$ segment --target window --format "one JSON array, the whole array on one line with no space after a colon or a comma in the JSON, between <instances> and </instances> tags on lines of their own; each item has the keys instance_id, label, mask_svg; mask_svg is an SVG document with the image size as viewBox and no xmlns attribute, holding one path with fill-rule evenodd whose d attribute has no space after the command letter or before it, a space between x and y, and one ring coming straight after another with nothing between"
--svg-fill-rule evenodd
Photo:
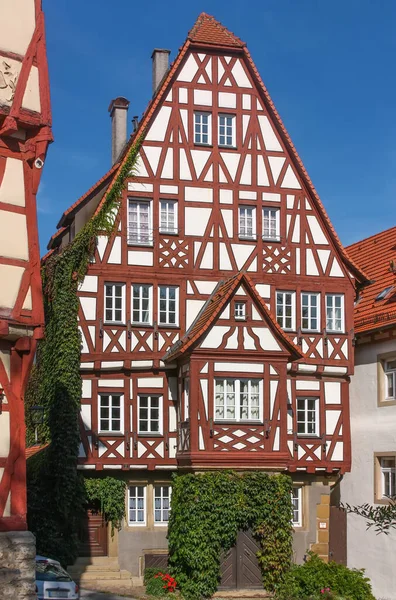
<instances>
[{"instance_id":1,"label":"window","mask_svg":"<svg viewBox=\"0 0 396 600\"><path fill-rule=\"evenodd\" d=\"M167 524L169 520L170 509L171 493L171 487L167 485L161 486L154 486L154 524Z\"/></svg>"},{"instance_id":2,"label":"window","mask_svg":"<svg viewBox=\"0 0 396 600\"><path fill-rule=\"evenodd\" d=\"M234 316L236 320L246 320L246 304L247 303L243 302L236 301L234 305Z\"/></svg>"},{"instance_id":3,"label":"window","mask_svg":"<svg viewBox=\"0 0 396 600\"><path fill-rule=\"evenodd\" d=\"M297 398L297 434L302 435L315 436L319 435L319 413L318 408L320 399L312 397L306 397L304 398Z\"/></svg>"},{"instance_id":4,"label":"window","mask_svg":"<svg viewBox=\"0 0 396 600\"><path fill-rule=\"evenodd\" d=\"M280 209L263 208L263 239L274 240L280 240Z\"/></svg>"},{"instance_id":5,"label":"window","mask_svg":"<svg viewBox=\"0 0 396 600\"><path fill-rule=\"evenodd\" d=\"M235 147L236 145L235 119L235 115L224 114L219 116L218 121L218 144L221 146L226 146Z\"/></svg>"},{"instance_id":6,"label":"window","mask_svg":"<svg viewBox=\"0 0 396 600\"><path fill-rule=\"evenodd\" d=\"M128 244L136 244L151 245L153 241L152 221L151 210L151 205L150 201L143 201L131 199L130 198L128 206Z\"/></svg>"},{"instance_id":7,"label":"window","mask_svg":"<svg viewBox=\"0 0 396 600\"><path fill-rule=\"evenodd\" d=\"M286 292L276 291L276 311L277 321L280 326L285 330L295 330L295 292Z\"/></svg>"},{"instance_id":8,"label":"window","mask_svg":"<svg viewBox=\"0 0 396 600\"><path fill-rule=\"evenodd\" d=\"M129 487L128 500L128 525L146 525L146 486L134 485Z\"/></svg>"},{"instance_id":9,"label":"window","mask_svg":"<svg viewBox=\"0 0 396 600\"><path fill-rule=\"evenodd\" d=\"M123 404L122 400L123 398L121 394L101 394L99 397L99 429L101 433L107 432L112 433L123 433L123 417L122 412Z\"/></svg>"},{"instance_id":10,"label":"window","mask_svg":"<svg viewBox=\"0 0 396 600\"><path fill-rule=\"evenodd\" d=\"M302 527L302 487L292 487L292 506L293 504L292 513L292 522L295 527Z\"/></svg>"},{"instance_id":11,"label":"window","mask_svg":"<svg viewBox=\"0 0 396 600\"><path fill-rule=\"evenodd\" d=\"M139 395L139 434L162 434L161 409L162 400L161 396L145 395Z\"/></svg>"},{"instance_id":12,"label":"window","mask_svg":"<svg viewBox=\"0 0 396 600\"><path fill-rule=\"evenodd\" d=\"M184 379L183 377L183 385L184 405L184 419L185 421L189 420L189 396L190 382L189 377L185 377Z\"/></svg>"},{"instance_id":13,"label":"window","mask_svg":"<svg viewBox=\"0 0 396 600\"><path fill-rule=\"evenodd\" d=\"M152 286L145 284L133 284L132 289L132 322L135 324L151 324L152 316Z\"/></svg>"},{"instance_id":14,"label":"window","mask_svg":"<svg viewBox=\"0 0 396 600\"><path fill-rule=\"evenodd\" d=\"M178 304L179 288L172 286L159 286L159 307L158 311L159 315L159 325L165 325L178 326Z\"/></svg>"},{"instance_id":15,"label":"window","mask_svg":"<svg viewBox=\"0 0 396 600\"><path fill-rule=\"evenodd\" d=\"M385 400L396 400L396 358L389 360L385 361L384 369L385 373Z\"/></svg>"},{"instance_id":16,"label":"window","mask_svg":"<svg viewBox=\"0 0 396 600\"><path fill-rule=\"evenodd\" d=\"M381 495L382 499L394 498L396 495L396 457L380 457L381 479Z\"/></svg>"},{"instance_id":17,"label":"window","mask_svg":"<svg viewBox=\"0 0 396 600\"><path fill-rule=\"evenodd\" d=\"M255 237L256 230L255 225L255 208L247 206L239 206L239 237L251 239Z\"/></svg>"},{"instance_id":18,"label":"window","mask_svg":"<svg viewBox=\"0 0 396 600\"><path fill-rule=\"evenodd\" d=\"M379 301L384 299L393 289L393 286L389 286L379 293L375 299L375 301Z\"/></svg>"},{"instance_id":19,"label":"window","mask_svg":"<svg viewBox=\"0 0 396 600\"><path fill-rule=\"evenodd\" d=\"M177 202L170 200L160 200L160 232L163 233L177 234L178 231L177 226Z\"/></svg>"},{"instance_id":20,"label":"window","mask_svg":"<svg viewBox=\"0 0 396 600\"><path fill-rule=\"evenodd\" d=\"M320 301L320 295L317 293L301 293L301 326L303 330L307 330L318 331L320 327L319 311Z\"/></svg>"},{"instance_id":21,"label":"window","mask_svg":"<svg viewBox=\"0 0 396 600\"><path fill-rule=\"evenodd\" d=\"M327 331L333 331L340 332L344 331L344 299L343 295L335 294L326 294L326 327Z\"/></svg>"},{"instance_id":22,"label":"window","mask_svg":"<svg viewBox=\"0 0 396 600\"><path fill-rule=\"evenodd\" d=\"M117 283L105 283L105 322L110 323L125 323L125 284Z\"/></svg>"},{"instance_id":23,"label":"window","mask_svg":"<svg viewBox=\"0 0 396 600\"><path fill-rule=\"evenodd\" d=\"M239 421L256 420L260 420L261 416L260 401L262 394L262 384L261 380L255 379L215 379L215 420L234 420Z\"/></svg>"},{"instance_id":24,"label":"window","mask_svg":"<svg viewBox=\"0 0 396 600\"><path fill-rule=\"evenodd\" d=\"M194 112L194 144L211 144L211 114L206 112Z\"/></svg>"}]
</instances>

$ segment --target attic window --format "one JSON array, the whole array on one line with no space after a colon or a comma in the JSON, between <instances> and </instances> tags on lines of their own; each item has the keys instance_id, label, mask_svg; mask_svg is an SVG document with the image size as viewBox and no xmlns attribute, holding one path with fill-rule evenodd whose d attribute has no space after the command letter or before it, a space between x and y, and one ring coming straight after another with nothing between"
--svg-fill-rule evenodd
<instances>
[{"instance_id":1,"label":"attic window","mask_svg":"<svg viewBox=\"0 0 396 600\"><path fill-rule=\"evenodd\" d=\"M393 289L393 286L389 286L379 293L375 299L375 301L379 301L384 299Z\"/></svg>"},{"instance_id":2,"label":"attic window","mask_svg":"<svg viewBox=\"0 0 396 600\"><path fill-rule=\"evenodd\" d=\"M246 320L246 303L244 302L235 302L234 309L235 307L234 313L235 319L238 320Z\"/></svg>"}]
</instances>

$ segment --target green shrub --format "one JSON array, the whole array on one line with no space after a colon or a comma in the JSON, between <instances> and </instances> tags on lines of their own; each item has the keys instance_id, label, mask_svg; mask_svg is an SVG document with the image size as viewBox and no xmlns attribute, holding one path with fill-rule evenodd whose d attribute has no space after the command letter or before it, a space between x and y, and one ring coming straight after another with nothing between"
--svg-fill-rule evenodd
<instances>
[{"instance_id":1,"label":"green shrub","mask_svg":"<svg viewBox=\"0 0 396 600\"><path fill-rule=\"evenodd\" d=\"M176 587L176 580L166 573L164 573L158 568L151 567L153 568L146 568L144 574L144 584L146 587L146 595L161 598L169 594L174 592Z\"/></svg>"},{"instance_id":2,"label":"green shrub","mask_svg":"<svg viewBox=\"0 0 396 600\"><path fill-rule=\"evenodd\" d=\"M294 565L286 575L283 582L277 587L276 600L321 600L325 598L329 600L376 600L372 594L370 580L364 576L364 570L350 569L334 562L326 563L315 554L310 552L308 561L302 565Z\"/></svg>"}]
</instances>

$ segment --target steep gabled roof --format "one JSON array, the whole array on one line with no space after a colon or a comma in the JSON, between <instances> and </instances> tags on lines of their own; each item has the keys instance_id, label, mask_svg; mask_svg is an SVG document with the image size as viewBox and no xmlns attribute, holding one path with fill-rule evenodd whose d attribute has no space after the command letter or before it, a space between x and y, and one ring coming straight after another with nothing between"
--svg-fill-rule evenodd
<instances>
[{"instance_id":1,"label":"steep gabled roof","mask_svg":"<svg viewBox=\"0 0 396 600\"><path fill-rule=\"evenodd\" d=\"M193 42L216 45L229 46L240 48L246 45L241 40L226 28L212 16L202 12L188 35L188 39Z\"/></svg>"},{"instance_id":2,"label":"steep gabled roof","mask_svg":"<svg viewBox=\"0 0 396 600\"><path fill-rule=\"evenodd\" d=\"M348 246L347 250L351 257L358 262L373 282L361 292L360 298L355 307L355 333L362 333L396 324L396 226ZM383 298L377 299L387 288L391 288Z\"/></svg>"},{"instance_id":3,"label":"steep gabled roof","mask_svg":"<svg viewBox=\"0 0 396 600\"><path fill-rule=\"evenodd\" d=\"M281 343L288 351L295 361L303 356L301 351L287 336L267 308L263 300L256 290L253 282L249 276L243 272L239 272L238 274L224 281L220 282L209 298L192 324L181 339L170 348L163 358L164 361L171 361L190 350L194 345L213 325L233 295L242 283L244 284L247 290L257 304L263 315L265 320L272 331Z\"/></svg>"},{"instance_id":4,"label":"steep gabled roof","mask_svg":"<svg viewBox=\"0 0 396 600\"><path fill-rule=\"evenodd\" d=\"M63 235L67 234L67 227L60 227L51 237L47 245L47 250L50 250L58 246Z\"/></svg>"},{"instance_id":5,"label":"steep gabled roof","mask_svg":"<svg viewBox=\"0 0 396 600\"><path fill-rule=\"evenodd\" d=\"M131 137L126 147L118 168L122 167L127 158L129 150L135 141L142 135L167 92L168 87L172 81L189 48L198 45L206 44L213 47L226 46L244 56L248 67L261 93L267 109L285 145L289 149L294 166L304 182L323 220L324 225L337 250L350 271L359 282L368 282L369 278L350 257L344 248L335 231L316 190L295 148L264 84L257 70L245 43L228 30L211 16L205 13L201 13L171 66L156 94L150 102L138 126L137 130ZM82 201L83 197L72 206L70 210ZM57 227L63 225L62 218ZM102 203L100 202L97 211Z\"/></svg>"}]
</instances>

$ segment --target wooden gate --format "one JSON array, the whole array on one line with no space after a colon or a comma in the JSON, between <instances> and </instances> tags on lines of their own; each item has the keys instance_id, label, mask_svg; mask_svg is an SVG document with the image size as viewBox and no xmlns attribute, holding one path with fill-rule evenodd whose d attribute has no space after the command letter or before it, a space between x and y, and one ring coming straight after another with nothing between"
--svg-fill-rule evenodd
<instances>
[{"instance_id":1,"label":"wooden gate","mask_svg":"<svg viewBox=\"0 0 396 600\"><path fill-rule=\"evenodd\" d=\"M342 564L346 566L347 562L347 515L346 511L336 506L330 506L329 538L329 560Z\"/></svg>"},{"instance_id":2,"label":"wooden gate","mask_svg":"<svg viewBox=\"0 0 396 600\"><path fill-rule=\"evenodd\" d=\"M222 558L221 565L221 580L219 589L263 589L262 576L256 553L260 549L250 530L239 532L235 546L228 551Z\"/></svg>"},{"instance_id":3,"label":"wooden gate","mask_svg":"<svg viewBox=\"0 0 396 600\"><path fill-rule=\"evenodd\" d=\"M102 515L99 513L88 510L80 526L79 535L79 556L85 557L90 556L107 556L108 551L107 544L108 536L107 525Z\"/></svg>"}]
</instances>

